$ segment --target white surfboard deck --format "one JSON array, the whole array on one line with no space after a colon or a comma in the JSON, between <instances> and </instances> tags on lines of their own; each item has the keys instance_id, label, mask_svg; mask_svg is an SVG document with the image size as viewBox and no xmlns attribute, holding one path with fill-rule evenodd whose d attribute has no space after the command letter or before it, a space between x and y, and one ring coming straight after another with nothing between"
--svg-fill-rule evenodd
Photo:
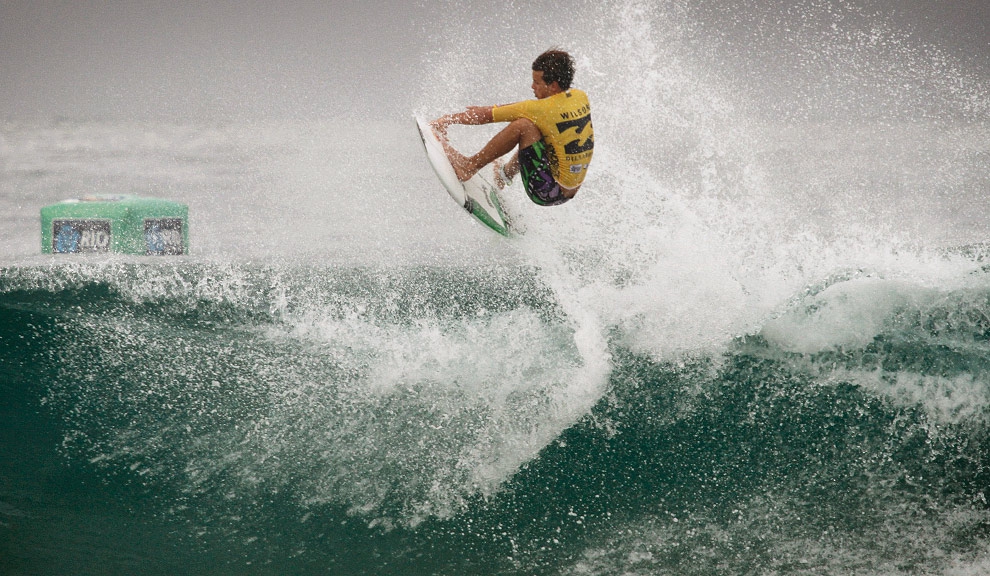
<instances>
[{"instance_id":1,"label":"white surfboard deck","mask_svg":"<svg viewBox=\"0 0 990 576\"><path fill-rule=\"evenodd\" d=\"M509 225L497 193L498 187L481 175L481 172L487 173L492 171L488 166L463 184L457 179L456 174L439 140L429 123L419 118L415 118L425 149L427 158L441 183L453 199L479 221L499 233L506 236L510 234Z\"/></svg>"}]
</instances>

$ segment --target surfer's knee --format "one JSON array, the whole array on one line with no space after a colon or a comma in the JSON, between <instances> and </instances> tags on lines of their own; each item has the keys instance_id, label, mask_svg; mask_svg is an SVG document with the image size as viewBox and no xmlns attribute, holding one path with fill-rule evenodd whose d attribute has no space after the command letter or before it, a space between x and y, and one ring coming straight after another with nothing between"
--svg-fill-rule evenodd
<instances>
[{"instance_id":1,"label":"surfer's knee","mask_svg":"<svg viewBox=\"0 0 990 576\"><path fill-rule=\"evenodd\" d=\"M510 123L510 127L519 135L518 139L520 148L525 148L542 139L542 133L533 121L527 118L518 118Z\"/></svg>"}]
</instances>

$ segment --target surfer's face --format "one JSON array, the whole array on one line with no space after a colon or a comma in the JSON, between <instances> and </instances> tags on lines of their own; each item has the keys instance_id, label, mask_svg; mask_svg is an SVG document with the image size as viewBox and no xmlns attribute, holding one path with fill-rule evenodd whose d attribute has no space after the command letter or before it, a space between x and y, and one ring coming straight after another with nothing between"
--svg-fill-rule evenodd
<instances>
[{"instance_id":1,"label":"surfer's face","mask_svg":"<svg viewBox=\"0 0 990 576\"><path fill-rule=\"evenodd\" d=\"M546 83L543 78L544 73L541 71L532 71L533 78L533 82L531 87L537 99L542 99L552 95L552 87Z\"/></svg>"}]
</instances>

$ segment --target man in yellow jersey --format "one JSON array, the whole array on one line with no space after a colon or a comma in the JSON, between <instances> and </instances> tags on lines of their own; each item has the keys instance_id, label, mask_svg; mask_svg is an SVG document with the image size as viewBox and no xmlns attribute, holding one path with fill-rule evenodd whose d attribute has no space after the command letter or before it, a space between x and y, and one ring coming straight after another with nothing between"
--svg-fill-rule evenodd
<instances>
[{"instance_id":1,"label":"man in yellow jersey","mask_svg":"<svg viewBox=\"0 0 990 576\"><path fill-rule=\"evenodd\" d=\"M466 181L484 167L494 162L495 180L501 188L520 171L526 191L533 203L548 206L563 204L574 196L583 182L593 154L594 138L588 98L583 91L570 88L575 69L573 58L564 51L551 49L538 56L532 66L532 89L537 99L505 105L484 107L472 106L463 112L446 115L432 122L460 181ZM466 157L451 147L447 141L447 127L452 124L480 125L494 122L510 123L474 156ZM505 166L495 161L518 146L519 150Z\"/></svg>"}]
</instances>

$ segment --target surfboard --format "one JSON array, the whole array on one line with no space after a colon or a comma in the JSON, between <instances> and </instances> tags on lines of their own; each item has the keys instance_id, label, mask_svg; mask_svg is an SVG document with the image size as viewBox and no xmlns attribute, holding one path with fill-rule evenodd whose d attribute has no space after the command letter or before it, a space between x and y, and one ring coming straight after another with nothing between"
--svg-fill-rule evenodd
<instances>
[{"instance_id":1,"label":"surfboard","mask_svg":"<svg viewBox=\"0 0 990 576\"><path fill-rule=\"evenodd\" d=\"M493 182L482 176L481 172L488 172L492 170L483 170L465 182L460 182L439 140L429 123L419 118L415 118L426 153L427 158L441 183L453 200L459 204L481 223L504 236L510 236L510 227L498 196L498 188Z\"/></svg>"}]
</instances>

